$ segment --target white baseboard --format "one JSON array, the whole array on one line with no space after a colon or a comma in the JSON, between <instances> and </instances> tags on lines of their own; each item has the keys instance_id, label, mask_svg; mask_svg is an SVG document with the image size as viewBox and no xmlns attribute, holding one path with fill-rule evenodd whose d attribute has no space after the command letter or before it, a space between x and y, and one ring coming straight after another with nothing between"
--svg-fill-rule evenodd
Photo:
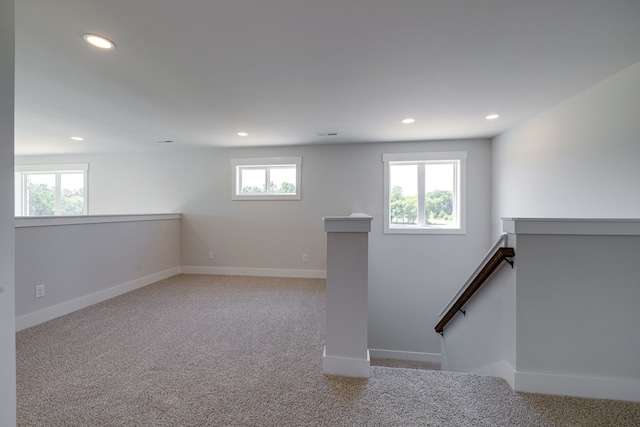
<instances>
[{"instance_id":1,"label":"white baseboard","mask_svg":"<svg viewBox=\"0 0 640 427\"><path fill-rule=\"evenodd\" d=\"M473 371L471 373L478 375L500 377L506 380L509 385L514 389L515 379L515 371L512 366L506 360L501 360L495 363Z\"/></svg>"},{"instance_id":2,"label":"white baseboard","mask_svg":"<svg viewBox=\"0 0 640 427\"><path fill-rule=\"evenodd\" d=\"M115 285L109 288L62 303L39 311L23 315L16 318L16 332L87 307L178 274L182 273L189 274L240 275L253 276L303 278L317 278L322 279L326 278L326 270L272 269L262 268L209 267L184 266L173 268L149 275L126 283Z\"/></svg>"},{"instance_id":3,"label":"white baseboard","mask_svg":"<svg viewBox=\"0 0 640 427\"><path fill-rule=\"evenodd\" d=\"M187 274L200 274L223 275L234 275L251 276L274 277L307 278L326 279L326 270L285 269L259 268L224 267L190 266L181 266L181 272Z\"/></svg>"},{"instance_id":4,"label":"white baseboard","mask_svg":"<svg viewBox=\"0 0 640 427\"><path fill-rule=\"evenodd\" d=\"M640 402L640 380L596 377L589 377L515 371L507 361L502 360L491 365L472 371L473 374L501 377L506 380L515 391L567 396Z\"/></svg>"},{"instance_id":5,"label":"white baseboard","mask_svg":"<svg viewBox=\"0 0 640 427\"><path fill-rule=\"evenodd\" d=\"M367 350L367 358L363 359L326 355L326 346L323 353L323 374L353 377L369 378L370 358L369 352Z\"/></svg>"},{"instance_id":6,"label":"white baseboard","mask_svg":"<svg viewBox=\"0 0 640 427\"><path fill-rule=\"evenodd\" d=\"M87 295L38 311L21 316L16 318L16 332L76 311L120 295L148 285L175 275L180 273L181 267L175 267L121 284Z\"/></svg>"},{"instance_id":7,"label":"white baseboard","mask_svg":"<svg viewBox=\"0 0 640 427\"><path fill-rule=\"evenodd\" d=\"M515 372L515 390L525 392L593 398L619 400L636 402L640 402L640 381L636 380L609 378L574 376L551 374L520 372Z\"/></svg>"},{"instance_id":8,"label":"white baseboard","mask_svg":"<svg viewBox=\"0 0 640 427\"><path fill-rule=\"evenodd\" d=\"M383 358L400 360L424 362L428 362L441 363L441 355L436 353L411 352L409 351L399 351L376 349L369 349L371 357L376 358Z\"/></svg>"}]
</instances>

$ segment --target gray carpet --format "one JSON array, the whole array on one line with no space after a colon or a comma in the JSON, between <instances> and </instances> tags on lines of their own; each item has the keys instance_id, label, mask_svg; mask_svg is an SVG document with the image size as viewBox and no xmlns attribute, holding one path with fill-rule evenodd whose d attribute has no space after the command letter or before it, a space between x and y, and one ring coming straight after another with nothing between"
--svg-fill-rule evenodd
<instances>
[{"instance_id":1,"label":"gray carpet","mask_svg":"<svg viewBox=\"0 0 640 427\"><path fill-rule=\"evenodd\" d=\"M179 275L105 302L17 333L18 426L533 426L578 425L584 414L571 420L556 417L557 413L548 410L549 396L518 395L502 379L430 370L372 366L369 380L322 375L322 356L324 343L325 293L324 280L192 275ZM614 401L625 414L617 418L617 425L634 425L640 418L640 405Z\"/></svg>"}]
</instances>

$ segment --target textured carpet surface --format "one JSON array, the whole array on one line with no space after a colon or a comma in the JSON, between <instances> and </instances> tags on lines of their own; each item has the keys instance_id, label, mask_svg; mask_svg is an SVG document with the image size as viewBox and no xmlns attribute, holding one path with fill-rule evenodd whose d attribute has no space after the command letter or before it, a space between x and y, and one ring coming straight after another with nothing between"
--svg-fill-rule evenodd
<instances>
[{"instance_id":1,"label":"textured carpet surface","mask_svg":"<svg viewBox=\"0 0 640 427\"><path fill-rule=\"evenodd\" d=\"M322 375L325 313L325 285L323 280L191 275L179 275L116 298L20 332L17 336L18 426L553 426L566 421L553 418L553 412L538 410L549 403L535 401L537 395L518 395L502 379L430 370L372 366L368 380ZM633 412L626 420L638 421Z\"/></svg>"}]
</instances>

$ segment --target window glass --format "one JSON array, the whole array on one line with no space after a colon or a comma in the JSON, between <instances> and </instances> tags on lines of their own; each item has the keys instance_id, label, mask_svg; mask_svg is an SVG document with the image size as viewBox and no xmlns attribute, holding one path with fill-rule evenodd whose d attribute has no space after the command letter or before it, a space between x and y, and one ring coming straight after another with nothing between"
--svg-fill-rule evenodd
<instances>
[{"instance_id":1,"label":"window glass","mask_svg":"<svg viewBox=\"0 0 640 427\"><path fill-rule=\"evenodd\" d=\"M284 166L282 167L274 167L270 168L270 189L272 193L287 194L296 194L296 168L293 166Z\"/></svg>"},{"instance_id":2,"label":"window glass","mask_svg":"<svg viewBox=\"0 0 640 427\"><path fill-rule=\"evenodd\" d=\"M15 183L15 216L21 216L83 215L87 213L87 180L88 164L73 164L71 165L15 165Z\"/></svg>"},{"instance_id":3,"label":"window glass","mask_svg":"<svg viewBox=\"0 0 640 427\"><path fill-rule=\"evenodd\" d=\"M265 193L266 191L265 182L266 184L266 169L248 168L240 168L240 183L241 193L246 194L254 194Z\"/></svg>"},{"instance_id":4,"label":"window glass","mask_svg":"<svg viewBox=\"0 0 640 427\"><path fill-rule=\"evenodd\" d=\"M434 153L395 153L383 155L384 169L385 213L385 233L414 234L461 234L465 232L464 191L464 182L466 159L466 152L436 152Z\"/></svg>"},{"instance_id":5,"label":"window glass","mask_svg":"<svg viewBox=\"0 0 640 427\"><path fill-rule=\"evenodd\" d=\"M27 209L27 216L46 216L55 215L56 178L55 174L46 174L35 173L26 175Z\"/></svg>"},{"instance_id":6,"label":"window glass","mask_svg":"<svg viewBox=\"0 0 640 427\"><path fill-rule=\"evenodd\" d=\"M418 211L417 210L417 199L418 169L417 165L396 164L390 166L390 192L390 211L392 224L416 224Z\"/></svg>"},{"instance_id":7,"label":"window glass","mask_svg":"<svg viewBox=\"0 0 640 427\"><path fill-rule=\"evenodd\" d=\"M278 157L276 158L255 158L231 159L232 173L232 200L301 200L301 171L302 157Z\"/></svg>"},{"instance_id":8,"label":"window glass","mask_svg":"<svg viewBox=\"0 0 640 427\"><path fill-rule=\"evenodd\" d=\"M456 213L454 209L455 205L454 200L456 179L455 178L455 164L451 163L443 164L425 164L425 217L427 225L443 227L455 227L456 223L455 221Z\"/></svg>"},{"instance_id":9,"label":"window glass","mask_svg":"<svg viewBox=\"0 0 640 427\"><path fill-rule=\"evenodd\" d=\"M85 197L84 199L84 174L80 173L63 173L61 176L61 215L82 215L84 212Z\"/></svg>"}]
</instances>

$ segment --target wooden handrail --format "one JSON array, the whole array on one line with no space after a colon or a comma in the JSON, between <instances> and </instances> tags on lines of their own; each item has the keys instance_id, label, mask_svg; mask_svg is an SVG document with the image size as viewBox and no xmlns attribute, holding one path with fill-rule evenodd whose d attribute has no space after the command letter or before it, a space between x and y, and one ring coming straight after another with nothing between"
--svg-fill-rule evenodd
<instances>
[{"instance_id":1,"label":"wooden handrail","mask_svg":"<svg viewBox=\"0 0 640 427\"><path fill-rule=\"evenodd\" d=\"M435 331L443 335L443 330L445 326L455 315L466 303L484 283L498 267L502 261L506 261L513 265L507 258L515 256L515 252L513 248L509 247L500 247L486 263L473 279L468 286L435 327Z\"/></svg>"}]
</instances>

